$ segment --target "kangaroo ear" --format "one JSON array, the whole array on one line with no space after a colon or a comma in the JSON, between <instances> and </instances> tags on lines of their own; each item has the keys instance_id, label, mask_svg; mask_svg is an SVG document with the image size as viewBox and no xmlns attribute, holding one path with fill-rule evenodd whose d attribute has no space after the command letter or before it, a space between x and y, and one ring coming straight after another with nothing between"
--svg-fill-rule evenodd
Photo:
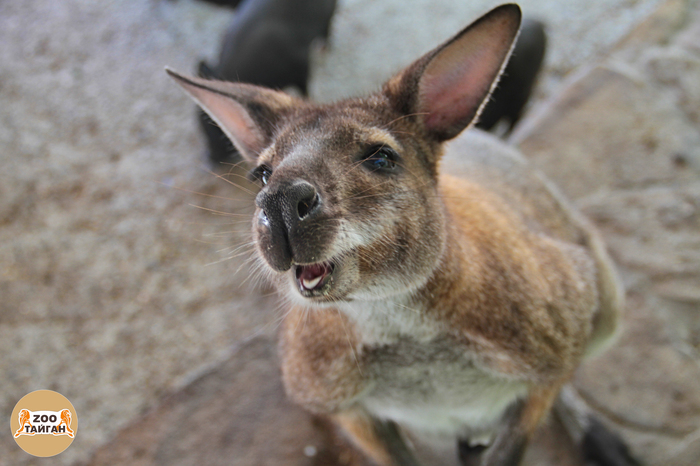
<instances>
[{"instance_id":1,"label":"kangaroo ear","mask_svg":"<svg viewBox=\"0 0 700 466\"><path fill-rule=\"evenodd\" d=\"M516 4L506 4L493 9L464 29L450 40L423 56L388 82L383 89L397 111L407 115L416 115L423 124L428 133L438 141L448 140L456 136L476 119L497 81L508 59L519 30L521 19L521 10Z\"/></svg>"},{"instance_id":2,"label":"kangaroo ear","mask_svg":"<svg viewBox=\"0 0 700 466\"><path fill-rule=\"evenodd\" d=\"M255 163L261 151L270 144L278 121L291 110L298 101L285 93L248 84L211 80L180 75L167 67L166 72L173 78L219 126L246 160Z\"/></svg>"}]
</instances>

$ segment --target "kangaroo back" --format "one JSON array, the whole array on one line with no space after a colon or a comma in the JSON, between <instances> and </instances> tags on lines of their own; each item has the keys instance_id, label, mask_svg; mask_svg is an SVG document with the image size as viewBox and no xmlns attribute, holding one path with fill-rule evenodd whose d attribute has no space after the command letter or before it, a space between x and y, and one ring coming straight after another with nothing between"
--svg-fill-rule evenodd
<instances>
[{"instance_id":1,"label":"kangaroo back","mask_svg":"<svg viewBox=\"0 0 700 466\"><path fill-rule=\"evenodd\" d=\"M523 220L532 230L568 243L581 245L589 251L596 264L599 305L594 317L592 333L586 349L586 356L596 356L613 342L617 334L621 311L624 306L624 291L616 271L597 230L570 203L544 175L527 162L520 152L489 134L478 130L471 130L447 144L442 161L441 171L489 189L522 216Z\"/></svg>"}]
</instances>

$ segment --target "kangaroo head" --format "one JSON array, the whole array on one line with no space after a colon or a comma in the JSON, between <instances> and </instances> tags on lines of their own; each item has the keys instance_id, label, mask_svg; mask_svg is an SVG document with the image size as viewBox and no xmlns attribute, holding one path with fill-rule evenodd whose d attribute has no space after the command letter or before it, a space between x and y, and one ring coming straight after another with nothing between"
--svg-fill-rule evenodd
<instances>
[{"instance_id":1,"label":"kangaroo head","mask_svg":"<svg viewBox=\"0 0 700 466\"><path fill-rule=\"evenodd\" d=\"M167 71L219 125L253 168L251 175L261 183L252 229L259 255L282 289L307 303L378 299L416 289L429 279L444 252L446 233L444 208L438 192L438 167L442 143L458 135L476 119L507 59L520 24L520 9L513 3L496 8L389 80L379 92L370 96L326 105L315 105L272 90L250 85L186 77Z\"/></svg>"}]
</instances>

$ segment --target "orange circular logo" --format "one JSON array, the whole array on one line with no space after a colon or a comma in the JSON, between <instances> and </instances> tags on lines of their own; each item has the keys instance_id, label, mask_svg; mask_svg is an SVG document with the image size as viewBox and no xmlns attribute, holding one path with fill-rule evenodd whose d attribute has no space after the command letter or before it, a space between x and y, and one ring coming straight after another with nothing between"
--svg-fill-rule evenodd
<instances>
[{"instance_id":1,"label":"orange circular logo","mask_svg":"<svg viewBox=\"0 0 700 466\"><path fill-rule=\"evenodd\" d=\"M38 390L25 395L16 405L11 416L11 431L16 442L25 452L38 457L47 457L54 456L64 451L73 441L77 432L78 422L77 414L73 406L68 399L59 393L49 390Z\"/></svg>"}]
</instances>

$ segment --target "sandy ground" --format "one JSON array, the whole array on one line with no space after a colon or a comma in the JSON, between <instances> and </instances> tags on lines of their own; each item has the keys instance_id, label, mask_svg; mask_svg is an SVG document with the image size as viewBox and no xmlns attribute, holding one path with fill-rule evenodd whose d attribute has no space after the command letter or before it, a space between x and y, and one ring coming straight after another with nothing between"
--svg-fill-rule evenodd
<instances>
[{"instance_id":1,"label":"sandy ground","mask_svg":"<svg viewBox=\"0 0 700 466\"><path fill-rule=\"evenodd\" d=\"M149 1L26 0L0 2L0 388L0 417L7 419L16 402L29 391L42 388L57 390L72 400L80 418L80 432L72 447L52 461L62 465L87 460L93 451L164 398L229 358L234 348L255 335L273 336L279 310L269 290L257 283L246 263L250 249L244 234L251 188L235 172L225 179L211 173L202 159L203 145L195 124L193 106L163 73L163 65L190 72L199 57L216 55L218 38L232 13L192 1ZM616 420L629 427L634 447L659 462L684 446L698 426L700 395L688 388L696 379L700 328L698 317L698 202L696 159L700 161L697 110L697 35L668 48L670 33L656 37L653 27L642 34L652 39L619 45L619 40L653 10L658 1L531 1L521 2L527 14L547 20L552 45L540 98L544 109L520 138L526 152L549 171L602 227L640 310L642 320L613 357L617 366L595 368L580 382ZM496 2L416 2L345 0L340 7L327 48L316 53L312 94L323 101L375 88L395 70L458 29ZM607 84L574 89L571 99L560 98L562 78L616 51L613 78L595 78ZM0 437L0 464L33 464L7 434ZM611 122L600 118L621 95L630 111ZM651 378L668 381L668 388L650 388L643 358L664 369ZM636 397L625 398L598 377L602 373L621 386L637 383ZM571 141L572 153L558 159L546 149ZM662 346L641 349L630 342L638 334ZM595 134L595 158L584 152L590 134ZM555 133L553 115L572 115ZM593 94L592 108L573 105ZM661 128L652 138L634 129ZM662 448L657 440L665 431L671 440ZM636 402L655 409L635 413ZM649 155L635 160L635 152ZM659 334L641 329L663 329Z\"/></svg>"}]
</instances>

